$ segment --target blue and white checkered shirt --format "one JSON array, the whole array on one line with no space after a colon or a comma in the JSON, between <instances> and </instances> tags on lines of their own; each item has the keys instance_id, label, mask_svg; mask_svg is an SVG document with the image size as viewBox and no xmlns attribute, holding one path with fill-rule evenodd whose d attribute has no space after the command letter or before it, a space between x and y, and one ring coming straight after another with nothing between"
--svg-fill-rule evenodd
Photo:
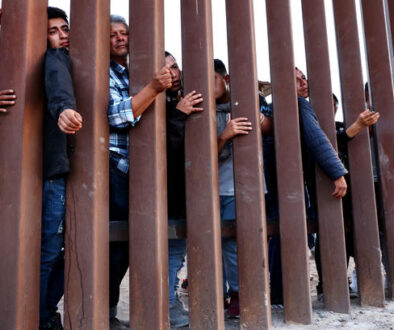
<instances>
[{"instance_id":1,"label":"blue and white checkered shirt","mask_svg":"<svg viewBox=\"0 0 394 330\"><path fill-rule=\"evenodd\" d=\"M129 129L139 121L140 117L136 118L135 119L131 105L131 97L129 95L129 76L127 68L126 68L112 60L110 61L110 93L108 113L108 118L110 127L109 148L112 153L118 160L118 169L124 173L128 173L129 167Z\"/></svg>"}]
</instances>

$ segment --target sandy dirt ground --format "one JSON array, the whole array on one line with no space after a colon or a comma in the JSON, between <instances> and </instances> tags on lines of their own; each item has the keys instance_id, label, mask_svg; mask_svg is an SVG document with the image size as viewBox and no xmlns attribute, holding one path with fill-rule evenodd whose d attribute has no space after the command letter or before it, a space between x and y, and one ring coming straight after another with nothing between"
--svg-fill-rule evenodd
<instances>
[{"instance_id":1,"label":"sandy dirt ground","mask_svg":"<svg viewBox=\"0 0 394 330\"><path fill-rule=\"evenodd\" d=\"M276 306L272 307L272 329L276 329L299 330L303 329L310 330L350 329L375 330L394 330L394 301L386 300L385 308L360 307L359 298L351 299L351 314L340 314L324 310L324 302L318 301L316 293L317 275L314 259L310 258L310 268L311 288L313 308L313 323L310 325L305 325L289 324L284 322L284 309ZM128 272L121 285L121 292L120 301L118 307L118 318L122 320L129 320L129 290L128 286L129 278ZM240 319L230 319L225 315L226 330L236 330L240 329ZM184 292L178 291L179 295L186 308L188 304L188 296ZM186 277L186 272L183 268L178 275L181 279ZM355 265L352 262L349 268L349 276ZM60 305L61 312L63 308L63 300Z\"/></svg>"},{"instance_id":2,"label":"sandy dirt ground","mask_svg":"<svg viewBox=\"0 0 394 330\"><path fill-rule=\"evenodd\" d=\"M272 329L284 329L293 330L300 329L315 330L344 329L387 330L394 329L394 301L386 300L386 306L382 308L365 307L361 308L360 303L358 298L351 299L351 314L342 314L326 311L323 302L318 301L315 288L318 280L315 264L312 256L310 260L311 287L313 306L313 325L304 325L288 324L284 322L284 310L276 306L272 308ZM118 315L121 320L129 320L129 316L128 273L122 284L120 302L118 308ZM226 330L233 330L240 329L240 319L229 319L225 314ZM188 299L187 295L182 292L178 292L186 308ZM183 268L178 275L181 279L186 277L186 272ZM354 267L354 263L351 262L349 269L349 277Z\"/></svg>"}]
</instances>

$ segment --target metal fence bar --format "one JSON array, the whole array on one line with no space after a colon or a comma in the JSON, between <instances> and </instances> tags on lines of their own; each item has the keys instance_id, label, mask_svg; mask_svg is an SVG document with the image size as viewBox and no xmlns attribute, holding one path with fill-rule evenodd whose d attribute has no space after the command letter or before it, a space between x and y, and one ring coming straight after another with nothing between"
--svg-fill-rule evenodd
<instances>
[{"instance_id":1,"label":"metal fence bar","mask_svg":"<svg viewBox=\"0 0 394 330\"><path fill-rule=\"evenodd\" d=\"M190 327L196 329L224 329L221 248L218 177L218 162L217 139L215 119L216 115L214 93L214 78L212 32L211 1L207 0L181 1L182 25L183 63L185 93L195 90L203 95L204 101L202 105L204 109L203 113L193 114L186 123L185 137L187 228L187 242L188 264L190 291L189 305L190 311Z\"/></svg>"},{"instance_id":2,"label":"metal fence bar","mask_svg":"<svg viewBox=\"0 0 394 330\"><path fill-rule=\"evenodd\" d=\"M47 26L46 1L22 1L2 0L3 13L0 40L0 89L15 89L18 98L16 106L11 107L8 114L2 114L0 120L0 151L1 159L0 198L1 202L0 215L2 226L0 233L0 267L2 274L0 281L0 327L6 329L33 329L38 327L39 283L39 274L41 219L42 163L42 118L44 97L42 79L42 68L43 58L46 48L46 32Z\"/></svg>"},{"instance_id":3,"label":"metal fence bar","mask_svg":"<svg viewBox=\"0 0 394 330\"><path fill-rule=\"evenodd\" d=\"M227 21L229 53L229 65L231 81L231 110L233 118L242 117L247 117L252 124L253 130L247 135L233 139L234 153L234 176L236 204L236 219L239 279L240 310L242 327L256 329L270 328L271 322L271 314L269 298L268 261L267 248L267 229L265 215L263 173L262 144L259 116L259 102L257 90L257 79L253 6L253 0L243 1L227 0Z\"/></svg>"},{"instance_id":4,"label":"metal fence bar","mask_svg":"<svg viewBox=\"0 0 394 330\"><path fill-rule=\"evenodd\" d=\"M388 15L388 19L390 24L391 31L391 35L389 37L392 42L392 46L394 49L394 0L387 0L387 7L386 14Z\"/></svg>"},{"instance_id":5,"label":"metal fence bar","mask_svg":"<svg viewBox=\"0 0 394 330\"><path fill-rule=\"evenodd\" d=\"M165 99L163 93L156 100L145 112L141 120L130 132L130 211L129 215L130 231L130 325L132 329L168 329L169 325L168 312L168 249L167 216L166 146ZM151 80L155 72L159 70L164 64L164 0L149 0L145 1L135 0L130 2L130 20L131 24L130 35L130 95L135 95Z\"/></svg>"},{"instance_id":6,"label":"metal fence bar","mask_svg":"<svg viewBox=\"0 0 394 330\"><path fill-rule=\"evenodd\" d=\"M353 212L353 233L356 256L357 276L362 305L383 306L384 300L384 293L380 265L381 261L375 197L373 193L374 187L369 137L368 130L364 128L348 145L350 178ZM348 126L356 120L361 111L365 108L361 62L360 56L356 8L354 1L333 1L336 27L339 61L342 86L343 103L345 122Z\"/></svg>"},{"instance_id":7,"label":"metal fence bar","mask_svg":"<svg viewBox=\"0 0 394 330\"><path fill-rule=\"evenodd\" d=\"M78 110L84 119L84 126L77 135L75 152L71 160L71 172L68 179L67 192L67 202L65 254L65 329L104 329L108 327L109 318L108 283L108 248L109 244L108 205L108 172L108 135L109 130L106 116L108 103L109 39L109 0L92 0L82 1L72 0L71 5L71 55L73 62L73 81Z\"/></svg>"},{"instance_id":8,"label":"metal fence bar","mask_svg":"<svg viewBox=\"0 0 394 330\"><path fill-rule=\"evenodd\" d=\"M320 253L322 262L322 269L324 300L327 309L346 313L350 311L350 306L347 275L346 252L342 211L342 202L332 196L334 186L331 180L316 165L316 188L318 212ZM332 97L331 81L325 13L324 0L302 0L306 52L311 103L319 119L320 125L333 145L336 146L336 138Z\"/></svg>"},{"instance_id":9,"label":"metal fence bar","mask_svg":"<svg viewBox=\"0 0 394 330\"><path fill-rule=\"evenodd\" d=\"M394 214L393 210L394 202L394 178L391 174L393 170L393 166L390 160L394 159L393 131L394 119L394 106L393 83L391 73L391 60L389 52L383 0L374 1L370 0L362 0L362 7L366 40L367 53L370 78L370 89L372 97L373 110L381 113L381 118L376 125L377 148L381 188L385 230L385 241L387 246L389 269L387 276L390 284L390 288L391 296L394 291Z\"/></svg>"},{"instance_id":10,"label":"metal fence bar","mask_svg":"<svg viewBox=\"0 0 394 330\"><path fill-rule=\"evenodd\" d=\"M307 241L306 220L302 169L301 148L297 99L295 84L295 77L293 53L293 46L290 15L290 0L266 0L271 73L272 79L274 114L274 124L276 155L278 179L278 188L280 223L283 281L285 312L286 321L308 324L312 323L312 311L310 289Z\"/></svg>"}]
</instances>

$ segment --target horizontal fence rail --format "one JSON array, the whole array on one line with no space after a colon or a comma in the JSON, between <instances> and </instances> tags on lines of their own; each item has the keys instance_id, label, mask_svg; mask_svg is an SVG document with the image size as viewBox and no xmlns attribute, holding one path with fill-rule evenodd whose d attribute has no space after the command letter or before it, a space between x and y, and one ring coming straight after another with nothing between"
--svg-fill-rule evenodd
<instances>
[{"instance_id":1,"label":"horizontal fence rail","mask_svg":"<svg viewBox=\"0 0 394 330\"><path fill-rule=\"evenodd\" d=\"M305 186L303 166L304 131L297 93L291 19L291 0L265 0L265 12L254 12L253 0L225 0L230 82L230 111L232 118L247 117L253 128L249 134L233 138L235 219L221 222L220 210L212 18L212 0L181 1L181 19L184 96L195 90L203 95L202 111L186 117L184 142L185 160L186 222L168 218L166 130L166 92L157 97L130 131L129 219L109 219L109 126L108 122L110 45L110 0L71 0L70 21L71 30L70 45L76 106L83 119L83 128L75 136L75 153L70 158L72 170L67 179L65 247L64 329L109 329L110 245L122 244L129 248L130 282L130 329L168 329L170 325L169 280L169 240L186 240L189 289L189 327L195 329L225 329L223 289L222 241L236 238L238 259L240 323L241 329L268 329L272 327L270 298L273 285L283 284L284 321L309 325L313 322L308 240L315 234L319 242L325 309L348 314L351 310L347 275L349 246L353 246L361 306L385 307L383 262L391 300L394 287L394 196L392 170L394 158L393 138L394 116L393 50L394 0L360 0L363 23L358 22L355 0L332 0L333 7L345 128L353 123L366 106L359 36L359 25L365 34L371 108L382 116L372 130L364 128L348 144L349 174L346 178L351 198L351 216L345 216L341 201L333 197L334 184L317 165L315 174L317 209L316 219L308 213L311 193ZM13 88L17 95L16 105L8 107L8 113L0 113L0 256L0 329L15 330L39 329L40 261L42 199L43 117L45 105L43 66L47 40L47 0L3 0L0 35L0 91ZM330 143L337 149L332 93L325 0L299 0L302 7L310 102ZM164 65L165 0L129 0L130 40L129 47L130 97L138 94ZM261 132L254 21L266 14L272 91L273 134L267 137ZM279 275L272 270L273 246L276 252ZM276 217L270 212L272 204L278 208ZM278 202L267 201L268 195Z\"/></svg>"}]
</instances>

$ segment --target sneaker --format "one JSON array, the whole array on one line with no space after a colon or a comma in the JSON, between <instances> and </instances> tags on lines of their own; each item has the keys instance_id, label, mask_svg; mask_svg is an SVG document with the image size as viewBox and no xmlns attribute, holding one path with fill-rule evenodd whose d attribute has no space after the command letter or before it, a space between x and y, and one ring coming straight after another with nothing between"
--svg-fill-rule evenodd
<instances>
[{"instance_id":1,"label":"sneaker","mask_svg":"<svg viewBox=\"0 0 394 330\"><path fill-rule=\"evenodd\" d=\"M189 320L188 313L183 307L182 303L181 303L177 298L170 308L169 312L170 316L170 324L171 326L176 328L185 327L185 326L189 325Z\"/></svg>"},{"instance_id":2,"label":"sneaker","mask_svg":"<svg viewBox=\"0 0 394 330\"><path fill-rule=\"evenodd\" d=\"M56 314L43 324L43 325L39 327L39 330L63 330L60 313L56 313Z\"/></svg>"},{"instance_id":3,"label":"sneaker","mask_svg":"<svg viewBox=\"0 0 394 330\"><path fill-rule=\"evenodd\" d=\"M239 299L238 292L231 292L230 295L230 303L228 309L228 316L231 318L236 318L240 316L240 312Z\"/></svg>"},{"instance_id":4,"label":"sneaker","mask_svg":"<svg viewBox=\"0 0 394 330\"><path fill-rule=\"evenodd\" d=\"M119 320L119 319L115 317L111 319L110 320L110 330L122 330L129 329L129 325L124 321Z\"/></svg>"}]
</instances>

